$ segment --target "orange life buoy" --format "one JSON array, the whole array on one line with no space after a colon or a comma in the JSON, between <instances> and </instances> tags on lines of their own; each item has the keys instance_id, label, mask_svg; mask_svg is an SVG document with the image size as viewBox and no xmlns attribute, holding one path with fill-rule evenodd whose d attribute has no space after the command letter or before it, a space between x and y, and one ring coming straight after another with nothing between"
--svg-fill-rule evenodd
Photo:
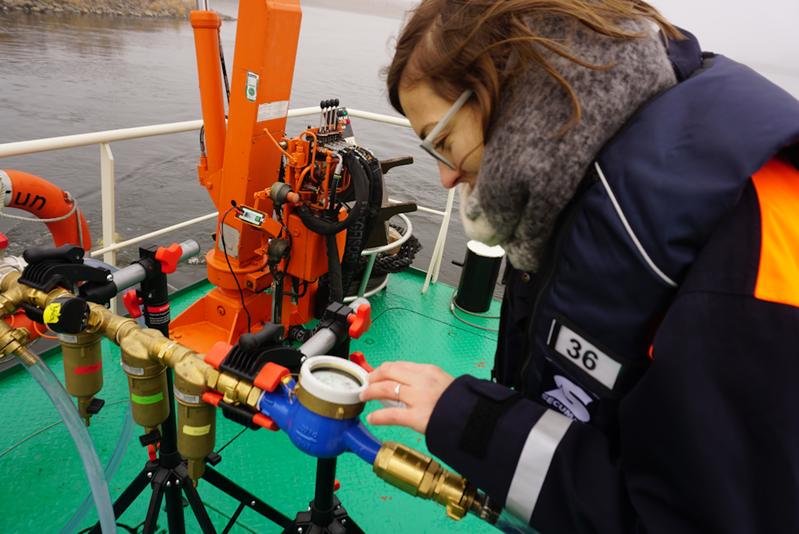
<instances>
[{"instance_id":1,"label":"orange life buoy","mask_svg":"<svg viewBox=\"0 0 799 534\"><path fill-rule=\"evenodd\" d=\"M0 170L0 177L4 194L3 203L6 207L17 208L28 212L45 221L56 246L67 244L79 245L86 249L90 248L92 243L89 227L81 210L76 207L74 201L67 192L41 177L20 171L7 169L9 170ZM45 335L46 327L29 319L21 310L6 319L6 322L17 328L25 328L29 332L31 340ZM61 219L54 221L47 221L52 219ZM73 211L72 215L66 216Z\"/></svg>"},{"instance_id":2,"label":"orange life buoy","mask_svg":"<svg viewBox=\"0 0 799 534\"><path fill-rule=\"evenodd\" d=\"M26 211L41 219L57 219L70 213L75 206L74 200L62 189L41 177L20 171L8 169L0 171L0 176L5 194L3 200L5 206ZM80 209L75 209L73 215L60 220L46 223L56 246L67 244L73 244L82 246L87 249L91 247L91 237L88 225L83 214Z\"/></svg>"}]
</instances>

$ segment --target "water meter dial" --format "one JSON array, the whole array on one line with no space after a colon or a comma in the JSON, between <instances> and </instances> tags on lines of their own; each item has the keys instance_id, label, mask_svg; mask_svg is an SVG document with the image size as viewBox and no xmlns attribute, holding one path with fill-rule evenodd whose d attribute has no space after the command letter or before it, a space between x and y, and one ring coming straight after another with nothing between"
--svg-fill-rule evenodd
<instances>
[{"instance_id":1,"label":"water meter dial","mask_svg":"<svg viewBox=\"0 0 799 534\"><path fill-rule=\"evenodd\" d=\"M349 419L355 417L362 412L364 404L359 398L360 393L366 389L368 381L366 371L356 364L342 358L331 356L316 356L307 359L300 370L299 382L295 390L296 395L301 404L314 413L335 419Z\"/></svg>"}]
</instances>

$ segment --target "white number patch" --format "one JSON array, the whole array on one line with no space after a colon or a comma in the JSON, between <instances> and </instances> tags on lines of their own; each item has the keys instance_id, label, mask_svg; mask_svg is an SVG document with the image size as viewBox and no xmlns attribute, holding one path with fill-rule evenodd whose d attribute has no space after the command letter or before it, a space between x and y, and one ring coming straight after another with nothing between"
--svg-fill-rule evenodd
<instances>
[{"instance_id":1,"label":"white number patch","mask_svg":"<svg viewBox=\"0 0 799 534\"><path fill-rule=\"evenodd\" d=\"M567 358L609 389L613 390L623 365L618 362L600 350L571 329L564 325L560 324L557 337L553 347L555 351Z\"/></svg>"}]
</instances>

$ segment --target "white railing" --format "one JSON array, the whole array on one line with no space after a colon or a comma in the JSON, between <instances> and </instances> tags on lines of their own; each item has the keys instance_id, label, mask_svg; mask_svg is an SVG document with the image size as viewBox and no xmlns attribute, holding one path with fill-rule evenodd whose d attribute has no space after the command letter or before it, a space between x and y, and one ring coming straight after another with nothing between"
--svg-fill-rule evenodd
<instances>
[{"instance_id":1,"label":"white railing","mask_svg":"<svg viewBox=\"0 0 799 534\"><path fill-rule=\"evenodd\" d=\"M217 212L210 213L120 242L116 242L115 161L110 144L114 142L187 132L199 130L204 122L200 120L196 120L96 132L0 144L0 158L95 145L100 146L100 168L103 247L92 251L91 257L103 257L103 261L116 266L117 251L174 231L217 217ZM454 190L449 190L445 211L419 206L419 211L440 216L442 220L431 258L422 292L426 292L430 284L438 280L454 199ZM409 128L408 119L348 108L349 117ZM288 118L318 114L321 110L318 106L288 110ZM402 203L398 200L388 199L393 203Z\"/></svg>"}]
</instances>

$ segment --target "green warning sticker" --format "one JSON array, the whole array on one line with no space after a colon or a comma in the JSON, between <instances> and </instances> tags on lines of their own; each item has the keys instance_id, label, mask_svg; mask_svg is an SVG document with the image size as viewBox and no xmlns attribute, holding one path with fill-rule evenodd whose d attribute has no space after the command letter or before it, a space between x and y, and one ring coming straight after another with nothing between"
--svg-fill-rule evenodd
<instances>
[{"instance_id":1,"label":"green warning sticker","mask_svg":"<svg viewBox=\"0 0 799 534\"><path fill-rule=\"evenodd\" d=\"M131 399L134 403L142 405L148 405L157 403L163 401L164 397L162 392L158 392L157 394L151 395L139 395L131 393Z\"/></svg>"},{"instance_id":2,"label":"green warning sticker","mask_svg":"<svg viewBox=\"0 0 799 534\"><path fill-rule=\"evenodd\" d=\"M249 101L254 102L257 100L258 85L259 79L259 75L253 72L248 71L247 75L246 90L246 96Z\"/></svg>"}]
</instances>

